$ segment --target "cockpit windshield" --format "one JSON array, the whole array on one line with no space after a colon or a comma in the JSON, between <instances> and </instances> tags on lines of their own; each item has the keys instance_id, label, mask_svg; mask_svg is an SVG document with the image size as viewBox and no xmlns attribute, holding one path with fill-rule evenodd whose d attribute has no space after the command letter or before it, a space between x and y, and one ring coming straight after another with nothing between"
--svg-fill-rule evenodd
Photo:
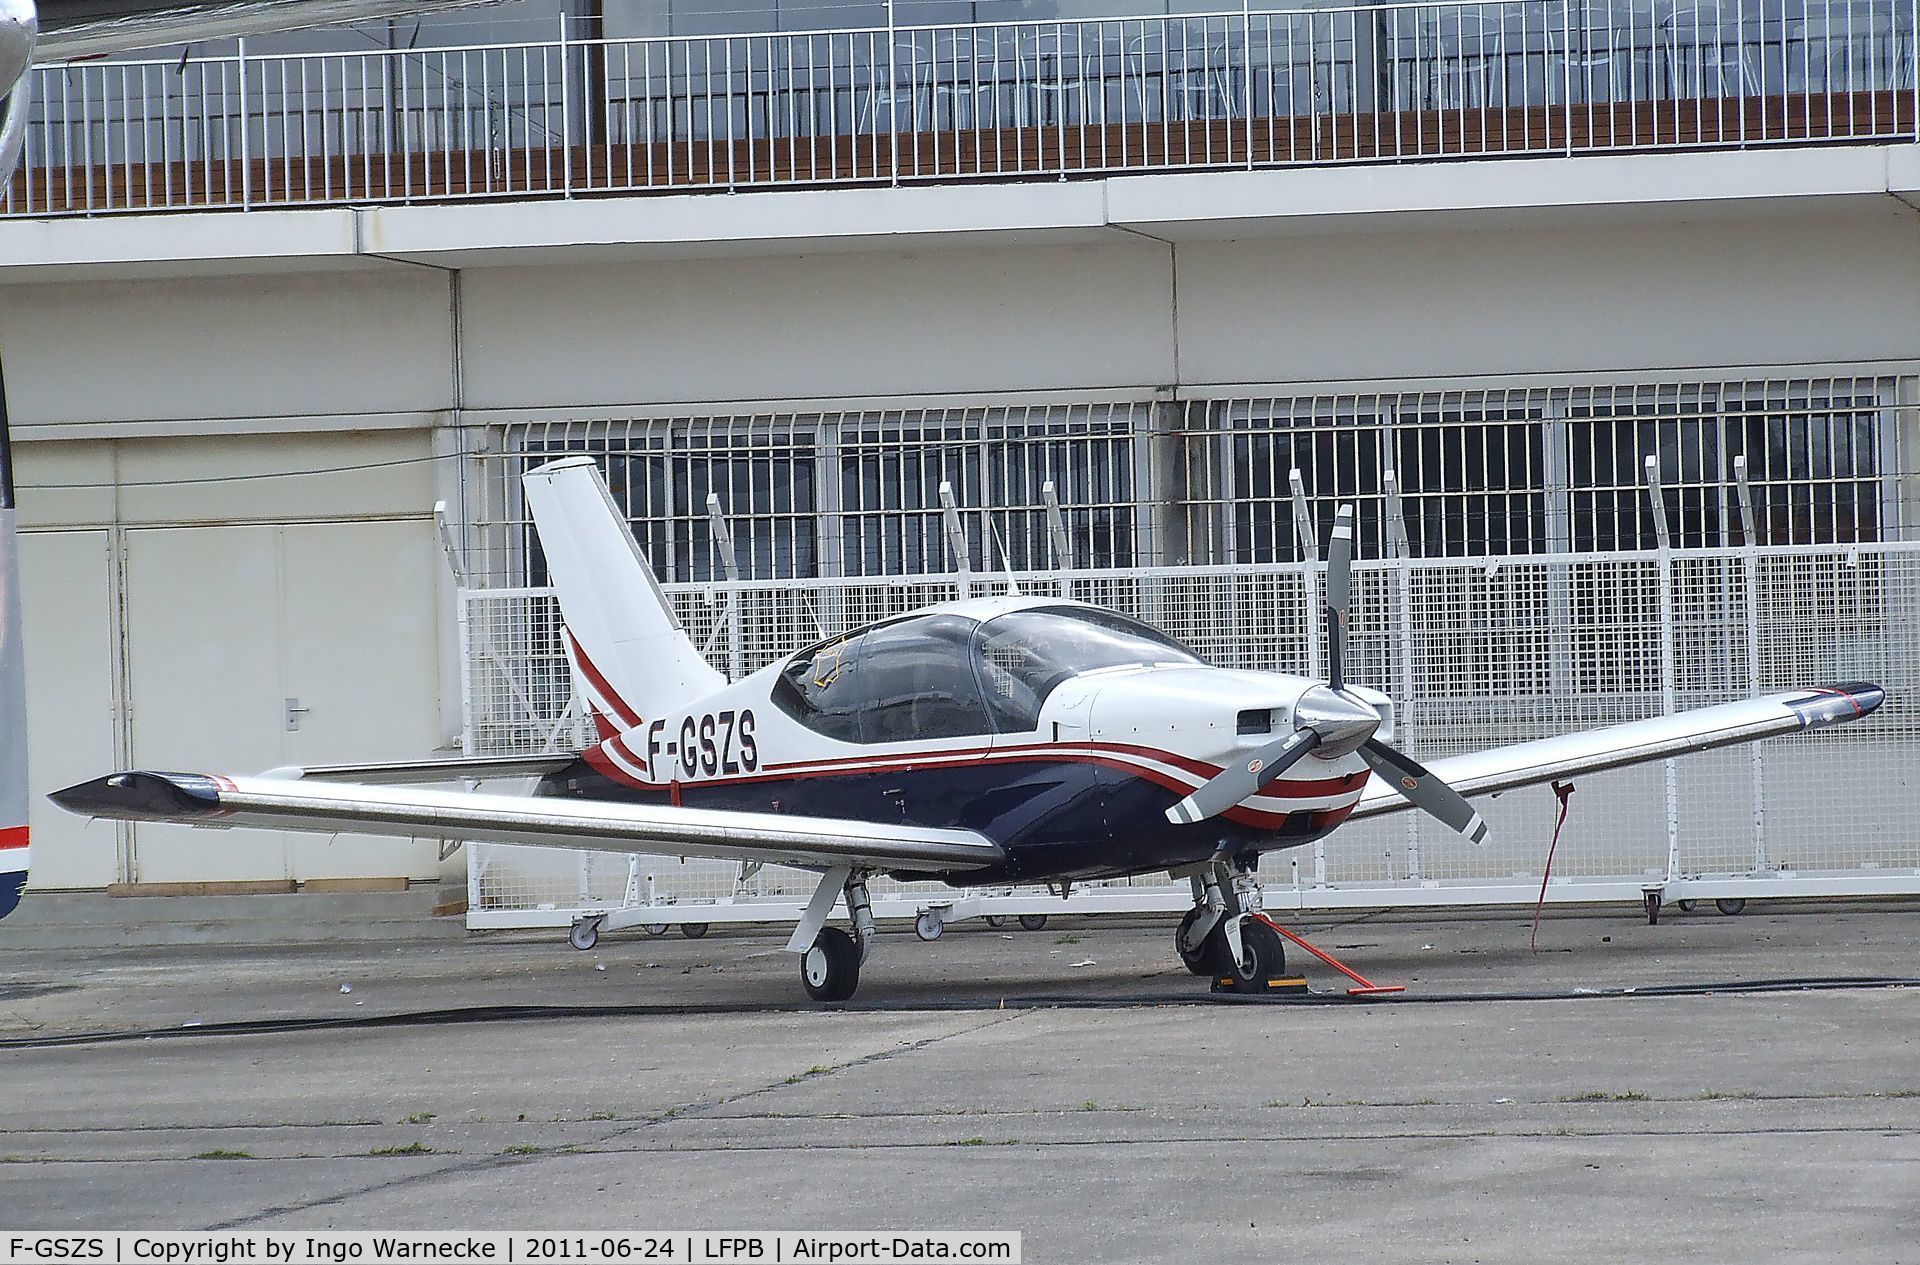
<instances>
[{"instance_id":1,"label":"cockpit windshield","mask_svg":"<svg viewBox=\"0 0 1920 1265\"><path fill-rule=\"evenodd\" d=\"M1064 606L1031 608L1003 614L981 624L975 634L976 660L984 683L987 705L1000 732L1028 731L1038 727L1040 709L1048 694L1063 681L1081 673L1109 667L1164 665L1197 666L1205 663L1196 653L1151 626L1108 611L1085 607Z\"/></svg>"}]
</instances>

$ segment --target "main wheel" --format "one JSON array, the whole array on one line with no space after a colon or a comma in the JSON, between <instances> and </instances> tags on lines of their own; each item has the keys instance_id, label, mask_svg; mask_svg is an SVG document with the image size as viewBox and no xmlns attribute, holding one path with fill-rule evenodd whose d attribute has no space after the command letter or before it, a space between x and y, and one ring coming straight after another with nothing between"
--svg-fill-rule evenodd
<instances>
[{"instance_id":1,"label":"main wheel","mask_svg":"<svg viewBox=\"0 0 1920 1265\"><path fill-rule=\"evenodd\" d=\"M916 935L923 941L931 942L940 938L944 930L944 921L936 911L928 910L918 915L915 926Z\"/></svg>"},{"instance_id":2,"label":"main wheel","mask_svg":"<svg viewBox=\"0 0 1920 1265\"><path fill-rule=\"evenodd\" d=\"M709 929L709 924L703 923L682 923L680 927L681 934L688 939L697 939L706 935Z\"/></svg>"},{"instance_id":3,"label":"main wheel","mask_svg":"<svg viewBox=\"0 0 1920 1265\"><path fill-rule=\"evenodd\" d=\"M1183 963L1192 975L1203 977L1210 976L1214 969L1213 951L1214 945L1211 935L1202 939L1199 945L1189 948L1189 932L1206 910L1196 906L1183 916L1176 933L1176 948Z\"/></svg>"},{"instance_id":4,"label":"main wheel","mask_svg":"<svg viewBox=\"0 0 1920 1265\"><path fill-rule=\"evenodd\" d=\"M1231 979L1233 990L1239 992L1262 993L1267 992L1267 981L1285 973L1284 947L1280 936L1264 923L1254 919L1244 919L1241 925L1242 950L1237 959L1232 953L1224 931L1224 923L1208 936L1209 943L1215 946L1216 961L1222 977Z\"/></svg>"},{"instance_id":5,"label":"main wheel","mask_svg":"<svg viewBox=\"0 0 1920 1265\"><path fill-rule=\"evenodd\" d=\"M576 950L587 951L594 947L598 939L600 922L599 918L581 918L574 921L571 925L568 938L569 942Z\"/></svg>"},{"instance_id":6,"label":"main wheel","mask_svg":"<svg viewBox=\"0 0 1920 1265\"><path fill-rule=\"evenodd\" d=\"M841 928L829 927L823 929L801 959L801 976L806 992L813 1000L823 1002L839 1002L850 998L857 987L861 962L859 946L852 936Z\"/></svg>"},{"instance_id":7,"label":"main wheel","mask_svg":"<svg viewBox=\"0 0 1920 1265\"><path fill-rule=\"evenodd\" d=\"M1021 914L1018 919L1020 926L1024 929L1030 931L1036 931L1043 930L1047 925L1049 916L1042 914Z\"/></svg>"}]
</instances>

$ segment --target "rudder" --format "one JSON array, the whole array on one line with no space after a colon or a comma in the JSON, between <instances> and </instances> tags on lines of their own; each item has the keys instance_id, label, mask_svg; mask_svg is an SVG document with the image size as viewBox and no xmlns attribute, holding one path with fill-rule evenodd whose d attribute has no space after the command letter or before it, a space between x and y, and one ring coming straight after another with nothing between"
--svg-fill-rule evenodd
<instances>
[{"instance_id":1,"label":"rudder","mask_svg":"<svg viewBox=\"0 0 1920 1265\"><path fill-rule=\"evenodd\" d=\"M593 458L573 457L528 470L522 483L561 609L569 653L603 738L680 708L724 686L725 678L707 663L679 623L655 575L645 561Z\"/></svg>"}]
</instances>

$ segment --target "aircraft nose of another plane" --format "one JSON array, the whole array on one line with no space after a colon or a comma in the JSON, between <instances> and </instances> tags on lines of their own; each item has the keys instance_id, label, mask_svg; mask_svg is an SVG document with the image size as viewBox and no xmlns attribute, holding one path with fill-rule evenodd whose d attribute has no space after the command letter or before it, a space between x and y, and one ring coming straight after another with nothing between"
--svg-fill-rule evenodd
<instances>
[{"instance_id":1,"label":"aircraft nose of another plane","mask_svg":"<svg viewBox=\"0 0 1920 1265\"><path fill-rule=\"evenodd\" d=\"M1295 707L1294 720L1297 729L1310 729L1320 737L1312 753L1323 758L1332 758L1350 753L1371 737L1383 720L1371 706L1362 701L1324 686L1314 686L1303 693Z\"/></svg>"}]
</instances>

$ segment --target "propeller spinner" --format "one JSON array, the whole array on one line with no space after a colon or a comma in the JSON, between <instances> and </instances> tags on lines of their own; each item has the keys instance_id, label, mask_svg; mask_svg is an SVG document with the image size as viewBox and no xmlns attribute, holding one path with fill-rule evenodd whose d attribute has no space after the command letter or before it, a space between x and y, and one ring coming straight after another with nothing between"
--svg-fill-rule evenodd
<instances>
[{"instance_id":1,"label":"propeller spinner","mask_svg":"<svg viewBox=\"0 0 1920 1265\"><path fill-rule=\"evenodd\" d=\"M1421 764L1373 736L1382 719L1374 708L1345 690L1344 647L1351 592L1354 506L1342 505L1337 512L1328 559L1325 608L1329 655L1329 683L1306 690L1294 708L1294 730L1222 771L1167 811L1169 821L1192 824L1221 814L1254 795L1309 753L1326 760L1357 751L1370 768L1409 801L1477 845L1486 842L1490 828L1465 799Z\"/></svg>"}]
</instances>

